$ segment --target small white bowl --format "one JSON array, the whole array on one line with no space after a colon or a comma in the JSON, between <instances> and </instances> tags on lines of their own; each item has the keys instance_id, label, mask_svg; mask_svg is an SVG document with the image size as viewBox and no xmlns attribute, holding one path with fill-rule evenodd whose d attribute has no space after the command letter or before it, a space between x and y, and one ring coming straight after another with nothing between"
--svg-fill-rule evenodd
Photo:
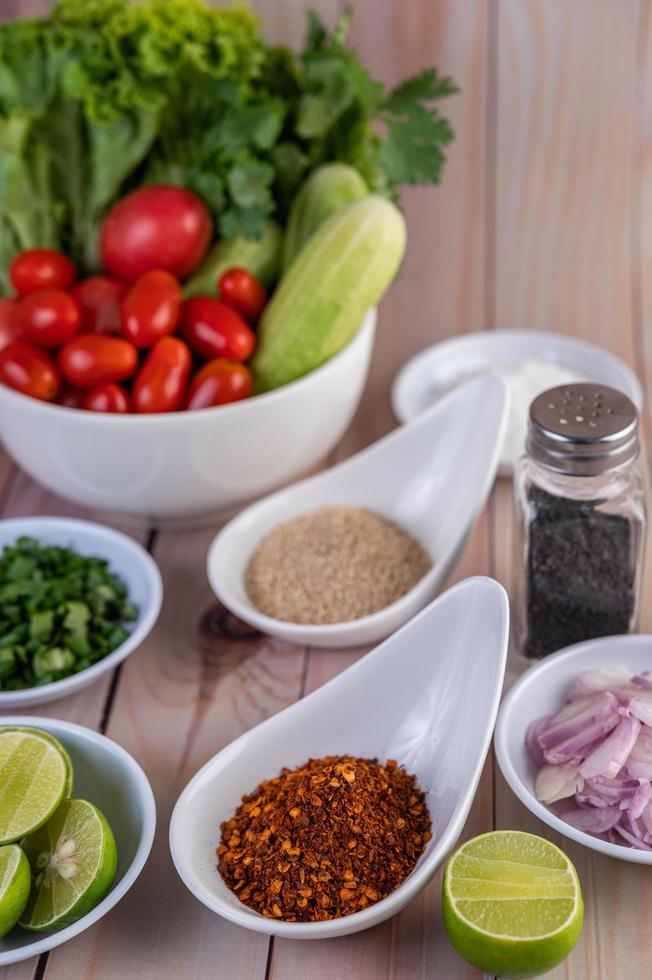
<instances>
[{"instance_id":1,"label":"small white bowl","mask_svg":"<svg viewBox=\"0 0 652 980\"><path fill-rule=\"evenodd\" d=\"M535 797L534 782L537 771L525 747L525 733L530 722L544 715L556 712L562 707L570 687L579 674L592 668L603 666L626 666L633 675L652 668L652 635L626 635L601 638L580 643L545 658L536 666L530 668L515 684L501 706L496 727L495 746L497 760L504 777L514 793L535 816L561 834L597 852L626 861L641 864L652 864L652 853L603 841L576 828L561 820Z\"/></svg>"},{"instance_id":2,"label":"small white bowl","mask_svg":"<svg viewBox=\"0 0 652 980\"><path fill-rule=\"evenodd\" d=\"M330 452L349 425L365 383L374 340L376 311L370 310L352 341L333 358L306 376L277 390L232 404L197 411L144 415L106 414L62 407L30 398L0 384L0 434L8 452L25 471L50 490L88 508L116 511L136 519L156 522L197 523L256 498L305 473Z\"/></svg>"},{"instance_id":3,"label":"small white bowl","mask_svg":"<svg viewBox=\"0 0 652 980\"><path fill-rule=\"evenodd\" d=\"M433 403L433 394L453 386L471 375L500 367L511 366L527 360L540 360L577 373L579 377L611 386L626 393L640 410L643 402L642 388L635 374L620 358L589 342L550 332L513 330L468 333L428 347L407 361L397 374L392 387L392 404L396 417L403 423L410 422ZM501 453L499 474L510 476L514 463L507 442L518 441L518 432L522 430L524 442L527 418L510 420L509 428L514 432L513 439L508 439Z\"/></svg>"},{"instance_id":4,"label":"small white bowl","mask_svg":"<svg viewBox=\"0 0 652 980\"><path fill-rule=\"evenodd\" d=\"M210 760L185 787L175 806L170 825L170 847L175 866L184 883L200 902L230 921L258 932L296 939L332 938L366 929L396 914L431 880L456 843L471 806L492 734L504 673L510 614L505 590L490 578L473 578L454 586L384 643L324 686L235 740ZM220 840L220 823L231 816L244 795L285 767L293 768L313 758L342 754L396 760L417 777L431 815L433 836L412 873L395 891L368 909L326 922L292 923L267 919L239 901L217 872L215 850Z\"/></svg>"},{"instance_id":5,"label":"small white bowl","mask_svg":"<svg viewBox=\"0 0 652 980\"><path fill-rule=\"evenodd\" d=\"M0 521L0 553L5 546L15 543L20 536L30 536L42 542L71 548L83 555L100 557L108 560L110 570L118 574L127 586L129 598L139 609L137 621L127 625L131 633L122 644L101 660L81 672L42 686L13 691L0 691L0 712L41 704L72 694L88 686L113 669L139 646L152 629L159 615L162 599L162 582L158 567L147 551L131 538L106 526L82 520L57 517L26 517Z\"/></svg>"},{"instance_id":6,"label":"small white bowl","mask_svg":"<svg viewBox=\"0 0 652 980\"><path fill-rule=\"evenodd\" d=\"M220 531L211 546L207 562L208 580L219 599L240 618L262 631L290 642L322 647L345 647L374 642L389 635L429 602L449 575L493 484L506 411L505 387L498 379L488 376L469 382L426 413L411 426L399 428L366 449L333 468L279 492L247 508ZM410 591L389 606L363 618L331 625L304 625L276 620L256 610L245 589L244 579L249 560L263 537L280 523L302 513L332 504L368 508L390 518L414 536L431 555L433 567Z\"/></svg>"},{"instance_id":7,"label":"small white bowl","mask_svg":"<svg viewBox=\"0 0 652 980\"><path fill-rule=\"evenodd\" d=\"M62 944L83 932L98 921L122 899L142 871L152 846L156 822L155 802L149 782L142 769L129 753L110 739L82 726L54 719L30 716L9 716L0 718L0 725L23 725L40 728L52 733L60 740L71 755L75 774L74 797L85 799L97 805L107 819L115 836L118 854L117 874L110 891L98 905L74 924L50 933L35 933L16 928L0 939L0 968L37 956Z\"/></svg>"}]
</instances>

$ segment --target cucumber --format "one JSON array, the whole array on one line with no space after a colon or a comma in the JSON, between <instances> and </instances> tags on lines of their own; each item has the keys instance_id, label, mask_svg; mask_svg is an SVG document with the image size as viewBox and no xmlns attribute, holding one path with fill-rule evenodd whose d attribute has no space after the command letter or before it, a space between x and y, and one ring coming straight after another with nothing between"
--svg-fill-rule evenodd
<instances>
[{"instance_id":1,"label":"cucumber","mask_svg":"<svg viewBox=\"0 0 652 980\"><path fill-rule=\"evenodd\" d=\"M341 163L330 163L319 167L304 181L292 202L284 239L281 266L284 273L310 237L325 220L341 207L369 194L369 190L363 178L355 168Z\"/></svg>"},{"instance_id":2,"label":"cucumber","mask_svg":"<svg viewBox=\"0 0 652 980\"><path fill-rule=\"evenodd\" d=\"M267 221L259 239L248 239L241 236L231 239L221 240L213 247L194 276L185 283L183 290L184 298L189 298L201 295L213 296L217 295L217 282L223 272L232 267L241 267L249 270L268 291L273 286L276 280L279 270L283 234L279 226L273 221Z\"/></svg>"},{"instance_id":3,"label":"cucumber","mask_svg":"<svg viewBox=\"0 0 652 980\"><path fill-rule=\"evenodd\" d=\"M405 222L399 210L390 202L377 196L370 195L335 212L311 237L281 281L264 311L258 326L258 347L251 363L256 391L261 392L282 386L308 373L330 358L349 342L359 327L367 311L378 302L394 278L404 254L406 238Z\"/></svg>"}]
</instances>

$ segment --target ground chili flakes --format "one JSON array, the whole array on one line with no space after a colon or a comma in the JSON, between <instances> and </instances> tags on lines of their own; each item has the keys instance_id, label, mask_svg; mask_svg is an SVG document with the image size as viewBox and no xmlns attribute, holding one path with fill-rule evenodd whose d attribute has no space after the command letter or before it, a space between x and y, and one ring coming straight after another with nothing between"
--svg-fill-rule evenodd
<instances>
[{"instance_id":1,"label":"ground chili flakes","mask_svg":"<svg viewBox=\"0 0 652 980\"><path fill-rule=\"evenodd\" d=\"M293 921L311 921L337 918L363 909L391 893L411 872L431 835L431 822L423 794L413 777L391 759L383 766L377 760L332 755L323 759L312 759L294 771L284 769L278 777L265 781L251 794L244 797L233 818L221 824L222 840L216 851L219 858L218 869L225 882L245 904L267 917Z\"/></svg>"}]
</instances>

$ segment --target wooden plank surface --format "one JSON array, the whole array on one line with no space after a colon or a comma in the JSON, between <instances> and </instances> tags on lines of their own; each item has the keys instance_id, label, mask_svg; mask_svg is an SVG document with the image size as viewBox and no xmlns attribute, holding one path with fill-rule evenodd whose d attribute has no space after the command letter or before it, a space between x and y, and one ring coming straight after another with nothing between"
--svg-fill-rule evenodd
<instances>
[{"instance_id":1,"label":"wooden plank surface","mask_svg":"<svg viewBox=\"0 0 652 980\"><path fill-rule=\"evenodd\" d=\"M382 305L378 340L365 396L353 424L333 458L340 458L383 435L394 423L389 402L389 384L400 363L423 346L455 333L488 328L553 329L594 340L635 365L649 394L652 389L652 37L649 0L497 0L357 0L352 37L371 70L390 85L431 62L455 77L462 90L447 106L457 132L442 186L436 190L410 189L401 198L409 225L409 248L401 274ZM41 710L105 730L137 758L150 777L157 798L158 831L151 859L131 894L98 925L46 957L0 971L3 980L217 977L227 980L357 980L479 977L452 950L443 936L438 903L439 878L397 918L366 933L327 943L272 942L213 917L189 895L174 873L167 846L168 816L178 793L192 773L233 737L328 680L366 651L326 652L283 645L243 630L215 604L204 577L205 554L213 531L154 534L146 528L127 531L150 545L164 575L166 598L163 615L147 643L124 664L119 676ZM563 841L583 880L588 922L578 951L551 976L583 980L617 980L631 972L649 974L652 951L645 910L652 897L652 881L644 869L602 859ZM514 580L511 487L500 481L454 575L492 574L512 590ZM498 825L548 832L511 796L489 759L465 834L474 834ZM0 454L0 512L4 516L33 513L81 513L37 487ZM314 6L330 23L345 5L343 0L256 0L269 39L297 44L303 33L302 11ZM0 18L46 9L46 0L4 0ZM641 627L652 627L648 604Z\"/></svg>"}]
</instances>

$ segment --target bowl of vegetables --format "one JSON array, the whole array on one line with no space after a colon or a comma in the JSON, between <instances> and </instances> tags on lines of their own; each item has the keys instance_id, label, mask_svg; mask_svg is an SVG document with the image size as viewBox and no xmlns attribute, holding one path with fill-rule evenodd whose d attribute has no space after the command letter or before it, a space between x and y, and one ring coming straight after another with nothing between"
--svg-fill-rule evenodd
<instances>
[{"instance_id":1,"label":"bowl of vegetables","mask_svg":"<svg viewBox=\"0 0 652 980\"><path fill-rule=\"evenodd\" d=\"M19 20L0 26L0 59L11 97L0 94L0 113L26 129L7 157L0 244L0 433L12 457L43 485L79 503L147 519L195 519L233 508L290 481L325 457L346 430L361 395L372 349L376 305L397 274L405 250L405 223L393 200L401 183L437 183L452 130L434 104L455 87L431 68L391 91L369 78L346 40L348 14L329 32L313 14L301 53L267 46L250 11L243 5L213 8L201 0L96 0L59 0L47 18ZM37 51L33 75L49 79L36 97L20 66Z\"/></svg>"},{"instance_id":2,"label":"bowl of vegetables","mask_svg":"<svg viewBox=\"0 0 652 980\"><path fill-rule=\"evenodd\" d=\"M162 602L162 584L157 565L145 550L130 537L105 526L86 521L56 517L28 517L0 521L0 712L45 703L74 693L100 679L139 647L156 623Z\"/></svg>"}]
</instances>

